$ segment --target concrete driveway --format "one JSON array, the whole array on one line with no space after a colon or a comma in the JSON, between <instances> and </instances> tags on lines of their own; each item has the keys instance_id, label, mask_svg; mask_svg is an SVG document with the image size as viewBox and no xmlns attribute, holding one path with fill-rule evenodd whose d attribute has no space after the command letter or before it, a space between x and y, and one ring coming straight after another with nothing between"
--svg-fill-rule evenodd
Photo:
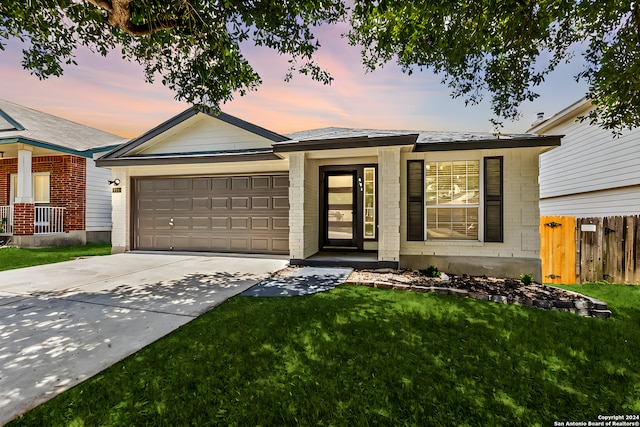
<instances>
[{"instance_id":1,"label":"concrete driveway","mask_svg":"<svg viewBox=\"0 0 640 427\"><path fill-rule=\"evenodd\" d=\"M86 379L172 331L225 300L244 291L287 264L287 259L167 254L125 253L111 256L87 258L61 263L0 272L0 425Z\"/></svg>"}]
</instances>

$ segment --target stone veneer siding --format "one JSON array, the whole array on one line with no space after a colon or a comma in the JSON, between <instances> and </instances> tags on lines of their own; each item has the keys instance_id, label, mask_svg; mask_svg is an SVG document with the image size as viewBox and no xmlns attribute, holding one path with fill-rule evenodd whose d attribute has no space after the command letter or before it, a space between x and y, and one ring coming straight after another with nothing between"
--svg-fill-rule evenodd
<instances>
[{"instance_id":1,"label":"stone veneer siding","mask_svg":"<svg viewBox=\"0 0 640 427\"><path fill-rule=\"evenodd\" d=\"M60 156L43 156L33 157L32 164L32 172L50 172L50 207L65 207L64 220L64 231L85 230L86 188L86 158L69 155ZM17 174L17 158L0 159L0 205L10 205L10 174ZM33 225L31 225L32 231L24 234L33 234Z\"/></svg>"}]
</instances>

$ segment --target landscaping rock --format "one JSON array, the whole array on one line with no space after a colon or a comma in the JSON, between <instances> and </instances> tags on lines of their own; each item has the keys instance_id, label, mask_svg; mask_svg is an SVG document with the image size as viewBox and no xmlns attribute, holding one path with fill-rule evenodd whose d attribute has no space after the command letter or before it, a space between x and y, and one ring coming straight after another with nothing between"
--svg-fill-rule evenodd
<instances>
[{"instance_id":1,"label":"landscaping rock","mask_svg":"<svg viewBox=\"0 0 640 427\"><path fill-rule=\"evenodd\" d=\"M429 277L417 271L409 270L378 269L354 271L349 279L350 283L361 283L368 287L375 283L375 287L385 289L393 288L418 292L433 292L477 299L505 304L514 304L551 310L570 312L585 316L591 316L605 318L611 315L606 303L577 293L552 286L548 286L535 283L525 285L521 281L514 279L485 277L487 276L447 275L448 280L443 280L439 277Z\"/></svg>"},{"instance_id":2,"label":"landscaping rock","mask_svg":"<svg viewBox=\"0 0 640 427\"><path fill-rule=\"evenodd\" d=\"M591 310L591 315L598 318L609 318L611 315L612 314L610 310L604 310L594 309L596 310Z\"/></svg>"},{"instance_id":3,"label":"landscaping rock","mask_svg":"<svg viewBox=\"0 0 640 427\"><path fill-rule=\"evenodd\" d=\"M574 308L574 302L572 301L563 301L555 300L557 301L553 301L553 306L559 308Z\"/></svg>"},{"instance_id":4,"label":"landscaping rock","mask_svg":"<svg viewBox=\"0 0 640 427\"><path fill-rule=\"evenodd\" d=\"M536 300L533 302L533 306L541 308L548 309L552 308L553 304L552 301L540 300Z\"/></svg>"},{"instance_id":5,"label":"landscaping rock","mask_svg":"<svg viewBox=\"0 0 640 427\"><path fill-rule=\"evenodd\" d=\"M452 295L460 297L468 297L469 293L468 291L459 289L454 289L452 288L448 290L449 294Z\"/></svg>"}]
</instances>

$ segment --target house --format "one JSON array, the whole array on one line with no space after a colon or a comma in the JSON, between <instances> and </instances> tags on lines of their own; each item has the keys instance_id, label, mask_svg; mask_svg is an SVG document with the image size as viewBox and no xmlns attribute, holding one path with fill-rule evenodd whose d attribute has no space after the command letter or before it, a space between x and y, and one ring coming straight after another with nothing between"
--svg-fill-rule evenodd
<instances>
[{"instance_id":1,"label":"house","mask_svg":"<svg viewBox=\"0 0 640 427\"><path fill-rule=\"evenodd\" d=\"M0 99L0 241L27 247L76 244L95 241L109 241L111 226L111 188L108 182L112 174L95 166L94 158L112 149L123 142L123 138Z\"/></svg>"},{"instance_id":2,"label":"house","mask_svg":"<svg viewBox=\"0 0 640 427\"><path fill-rule=\"evenodd\" d=\"M328 128L283 136L226 114L213 115L189 109L101 157L97 164L112 169L112 179L119 179L120 192L113 193L113 251L158 250L280 254L290 257L292 264L308 265L324 253L365 253L373 257L373 266L424 268L433 265L448 273L486 274L513 277L526 272L540 277L538 187L538 158L541 152L560 145L560 137L533 135L496 136L484 133L423 132Z\"/></svg>"},{"instance_id":3,"label":"house","mask_svg":"<svg viewBox=\"0 0 640 427\"><path fill-rule=\"evenodd\" d=\"M539 118L528 132L539 134L563 134L562 147L543 154L540 158L540 209L542 215L567 215L581 218L636 215L640 213L640 129L624 131L620 137L614 137L611 131L591 124L587 121L577 121L578 117L588 114L594 107L589 99L583 98L549 118Z\"/></svg>"}]
</instances>

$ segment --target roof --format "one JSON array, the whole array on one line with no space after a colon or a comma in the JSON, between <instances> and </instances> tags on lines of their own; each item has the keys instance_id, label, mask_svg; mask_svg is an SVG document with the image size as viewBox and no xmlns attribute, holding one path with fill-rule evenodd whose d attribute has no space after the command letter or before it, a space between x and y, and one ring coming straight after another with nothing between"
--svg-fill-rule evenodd
<instances>
[{"instance_id":1,"label":"roof","mask_svg":"<svg viewBox=\"0 0 640 427\"><path fill-rule=\"evenodd\" d=\"M275 160L281 159L280 153L305 151L392 146L411 146L413 151L419 152L532 147L552 147L560 145L561 136L524 134L499 135L483 132L452 132L364 129L331 127L297 132L286 135L281 135L224 113L215 114L203 112L195 108L189 108L140 136L118 147L97 160L98 166L162 165L167 164ZM216 150L192 152L142 155L136 153L136 148L186 121L200 113L202 113L263 137L272 142L272 147L246 150Z\"/></svg>"},{"instance_id":2,"label":"roof","mask_svg":"<svg viewBox=\"0 0 640 427\"><path fill-rule=\"evenodd\" d=\"M293 151L299 151L313 149L345 148L392 145L414 145L413 151L419 152L503 148L511 148L560 145L561 136L549 136L530 134L495 134L484 132L455 132L408 130L388 130L345 128L331 127L298 132L287 135L292 141L274 144L274 152Z\"/></svg>"},{"instance_id":3,"label":"roof","mask_svg":"<svg viewBox=\"0 0 640 427\"><path fill-rule=\"evenodd\" d=\"M584 97L577 101L550 117L534 122L531 127L527 132L536 134L541 133L568 119L575 119L587 111L592 105L591 101L588 98Z\"/></svg>"},{"instance_id":4,"label":"roof","mask_svg":"<svg viewBox=\"0 0 640 427\"><path fill-rule=\"evenodd\" d=\"M122 143L125 138L39 111L0 99L0 144L20 142L27 144L80 155L86 155L92 152L108 150Z\"/></svg>"}]
</instances>

